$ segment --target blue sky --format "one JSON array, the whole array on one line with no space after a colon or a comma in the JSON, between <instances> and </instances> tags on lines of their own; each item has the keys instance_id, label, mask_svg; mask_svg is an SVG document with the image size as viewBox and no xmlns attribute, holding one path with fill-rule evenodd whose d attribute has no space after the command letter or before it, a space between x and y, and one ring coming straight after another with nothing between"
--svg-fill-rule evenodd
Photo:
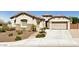
<instances>
[{"instance_id":1,"label":"blue sky","mask_svg":"<svg viewBox=\"0 0 79 59\"><path fill-rule=\"evenodd\" d=\"M30 14L40 16L44 14L59 15L70 16L75 16L79 17L79 11L29 11ZM9 21L11 16L13 16L22 11L0 11L0 19L4 20L5 21Z\"/></svg>"}]
</instances>

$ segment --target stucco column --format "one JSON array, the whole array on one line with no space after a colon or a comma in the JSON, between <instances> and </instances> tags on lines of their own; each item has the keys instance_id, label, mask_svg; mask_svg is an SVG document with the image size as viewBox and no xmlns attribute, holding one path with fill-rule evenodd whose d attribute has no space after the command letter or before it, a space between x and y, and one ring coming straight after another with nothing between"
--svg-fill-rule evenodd
<instances>
[{"instance_id":1,"label":"stucco column","mask_svg":"<svg viewBox=\"0 0 79 59\"><path fill-rule=\"evenodd\" d=\"M36 28L39 33L40 30L39 25L37 25Z\"/></svg>"},{"instance_id":2,"label":"stucco column","mask_svg":"<svg viewBox=\"0 0 79 59\"><path fill-rule=\"evenodd\" d=\"M45 20L44 22L44 29L45 27Z\"/></svg>"},{"instance_id":3,"label":"stucco column","mask_svg":"<svg viewBox=\"0 0 79 59\"><path fill-rule=\"evenodd\" d=\"M70 20L68 23L68 30L70 30Z\"/></svg>"},{"instance_id":4,"label":"stucco column","mask_svg":"<svg viewBox=\"0 0 79 59\"><path fill-rule=\"evenodd\" d=\"M52 22L49 22L49 28L52 29Z\"/></svg>"}]
</instances>

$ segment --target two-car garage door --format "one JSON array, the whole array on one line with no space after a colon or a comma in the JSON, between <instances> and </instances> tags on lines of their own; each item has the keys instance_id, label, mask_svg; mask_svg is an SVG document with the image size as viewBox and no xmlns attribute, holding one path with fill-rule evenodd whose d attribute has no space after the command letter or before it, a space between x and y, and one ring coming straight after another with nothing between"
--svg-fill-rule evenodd
<instances>
[{"instance_id":1,"label":"two-car garage door","mask_svg":"<svg viewBox=\"0 0 79 59\"><path fill-rule=\"evenodd\" d=\"M69 23L65 22L52 22L52 29L57 30L67 30L68 29L68 25L67 24Z\"/></svg>"}]
</instances>

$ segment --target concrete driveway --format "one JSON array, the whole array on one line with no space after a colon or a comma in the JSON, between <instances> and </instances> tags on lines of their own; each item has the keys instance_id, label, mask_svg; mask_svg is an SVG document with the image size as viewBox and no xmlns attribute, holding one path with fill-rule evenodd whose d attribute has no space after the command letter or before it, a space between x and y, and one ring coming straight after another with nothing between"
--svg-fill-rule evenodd
<instances>
[{"instance_id":1,"label":"concrete driveway","mask_svg":"<svg viewBox=\"0 0 79 59\"><path fill-rule=\"evenodd\" d=\"M73 39L70 33L70 31L66 30L46 30L47 34L45 38L33 38L35 37L27 39L15 42L3 43L2 44L4 44L10 46L39 46L37 47L41 46L45 46L43 47L48 46L56 46L60 47L65 46L63 47L68 46L79 46L79 43L75 40ZM1 46L1 43L0 44Z\"/></svg>"},{"instance_id":2,"label":"concrete driveway","mask_svg":"<svg viewBox=\"0 0 79 59\"><path fill-rule=\"evenodd\" d=\"M66 30L46 30L47 34L46 38L45 36L46 39L51 41L53 43L50 45L61 46L78 46L78 42L75 41L72 37L70 33L70 31Z\"/></svg>"},{"instance_id":3,"label":"concrete driveway","mask_svg":"<svg viewBox=\"0 0 79 59\"><path fill-rule=\"evenodd\" d=\"M47 34L46 38L53 39L57 39L55 40L60 39L65 39L63 40L67 39L65 40L70 39L72 38L72 37L69 31L67 30L46 30Z\"/></svg>"}]
</instances>

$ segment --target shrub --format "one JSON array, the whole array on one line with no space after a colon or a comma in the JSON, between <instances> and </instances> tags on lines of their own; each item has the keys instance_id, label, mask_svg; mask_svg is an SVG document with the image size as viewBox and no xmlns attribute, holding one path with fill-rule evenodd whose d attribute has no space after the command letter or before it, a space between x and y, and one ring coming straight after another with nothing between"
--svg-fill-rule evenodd
<instances>
[{"instance_id":1,"label":"shrub","mask_svg":"<svg viewBox=\"0 0 79 59\"><path fill-rule=\"evenodd\" d=\"M7 24L3 24L5 25L2 25L2 29L6 30L10 27L8 27Z\"/></svg>"},{"instance_id":2,"label":"shrub","mask_svg":"<svg viewBox=\"0 0 79 59\"><path fill-rule=\"evenodd\" d=\"M2 27L4 30L11 31L16 29L13 27L8 27L7 24L4 24Z\"/></svg>"},{"instance_id":3,"label":"shrub","mask_svg":"<svg viewBox=\"0 0 79 59\"><path fill-rule=\"evenodd\" d=\"M45 34L44 33L40 33L36 35L36 38L41 38L45 37Z\"/></svg>"},{"instance_id":4,"label":"shrub","mask_svg":"<svg viewBox=\"0 0 79 59\"><path fill-rule=\"evenodd\" d=\"M45 30L46 29L50 29L47 27L42 28Z\"/></svg>"},{"instance_id":5,"label":"shrub","mask_svg":"<svg viewBox=\"0 0 79 59\"><path fill-rule=\"evenodd\" d=\"M13 27L9 29L14 30L16 29Z\"/></svg>"},{"instance_id":6,"label":"shrub","mask_svg":"<svg viewBox=\"0 0 79 59\"><path fill-rule=\"evenodd\" d=\"M31 28L32 28L32 31L36 31L36 26L33 24Z\"/></svg>"},{"instance_id":7,"label":"shrub","mask_svg":"<svg viewBox=\"0 0 79 59\"><path fill-rule=\"evenodd\" d=\"M13 33L11 33L7 36L13 36Z\"/></svg>"},{"instance_id":8,"label":"shrub","mask_svg":"<svg viewBox=\"0 0 79 59\"><path fill-rule=\"evenodd\" d=\"M23 31L22 30L18 30L17 33L18 35L23 34Z\"/></svg>"},{"instance_id":9,"label":"shrub","mask_svg":"<svg viewBox=\"0 0 79 59\"><path fill-rule=\"evenodd\" d=\"M7 31L11 31L15 30L15 28L7 28Z\"/></svg>"},{"instance_id":10,"label":"shrub","mask_svg":"<svg viewBox=\"0 0 79 59\"><path fill-rule=\"evenodd\" d=\"M0 28L0 32L5 32L7 31L3 28Z\"/></svg>"},{"instance_id":11,"label":"shrub","mask_svg":"<svg viewBox=\"0 0 79 59\"><path fill-rule=\"evenodd\" d=\"M46 33L46 32L42 30L43 31L38 32L41 33Z\"/></svg>"},{"instance_id":12,"label":"shrub","mask_svg":"<svg viewBox=\"0 0 79 59\"><path fill-rule=\"evenodd\" d=\"M22 38L20 36L16 36L15 40L18 41L18 40L22 40Z\"/></svg>"},{"instance_id":13,"label":"shrub","mask_svg":"<svg viewBox=\"0 0 79 59\"><path fill-rule=\"evenodd\" d=\"M44 28L42 28L39 33L46 33Z\"/></svg>"}]
</instances>

